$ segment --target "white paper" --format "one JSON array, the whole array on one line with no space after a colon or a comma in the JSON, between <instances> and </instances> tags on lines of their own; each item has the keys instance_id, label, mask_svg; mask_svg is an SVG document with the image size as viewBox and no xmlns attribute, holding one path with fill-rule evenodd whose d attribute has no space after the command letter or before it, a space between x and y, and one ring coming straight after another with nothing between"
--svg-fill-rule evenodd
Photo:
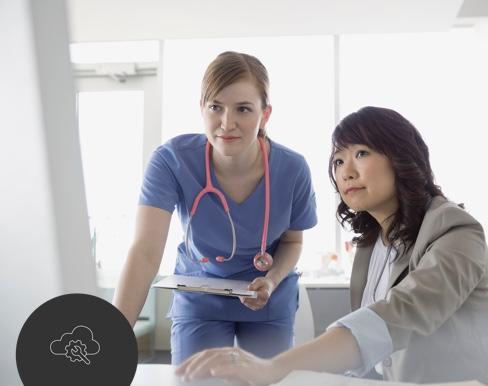
<instances>
[{"instance_id":1,"label":"white paper","mask_svg":"<svg viewBox=\"0 0 488 386\"><path fill-rule=\"evenodd\" d=\"M239 296L255 298L257 297L257 292L247 290L248 286L251 282L234 280L214 278L177 275L169 275L151 286L154 287L178 290L183 291L197 292L228 296Z\"/></svg>"}]
</instances>

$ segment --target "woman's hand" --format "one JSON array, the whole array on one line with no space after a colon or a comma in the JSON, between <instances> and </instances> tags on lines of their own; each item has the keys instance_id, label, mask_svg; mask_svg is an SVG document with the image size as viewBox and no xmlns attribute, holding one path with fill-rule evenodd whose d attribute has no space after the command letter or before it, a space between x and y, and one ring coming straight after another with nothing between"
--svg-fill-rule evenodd
<instances>
[{"instance_id":1,"label":"woman's hand","mask_svg":"<svg viewBox=\"0 0 488 386\"><path fill-rule=\"evenodd\" d=\"M266 277L257 277L252 281L248 287L248 290L255 291L257 292L257 298L240 297L240 301L247 307L255 311L260 309L264 307L267 303L276 286L274 282L270 278Z\"/></svg>"},{"instance_id":2,"label":"woman's hand","mask_svg":"<svg viewBox=\"0 0 488 386\"><path fill-rule=\"evenodd\" d=\"M232 385L237 386L263 386L272 384L278 382L287 375L288 371L280 367L271 360L261 359L239 348L218 348L216 349L209 349L193 355L183 363L176 370L176 374L182 377L186 381L212 377L222 378Z\"/></svg>"}]
</instances>

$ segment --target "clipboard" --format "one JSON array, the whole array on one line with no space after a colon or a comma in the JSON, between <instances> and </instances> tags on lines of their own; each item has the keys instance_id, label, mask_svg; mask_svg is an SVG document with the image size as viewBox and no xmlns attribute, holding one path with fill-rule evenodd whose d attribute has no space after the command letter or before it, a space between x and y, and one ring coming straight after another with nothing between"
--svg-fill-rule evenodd
<instances>
[{"instance_id":1,"label":"clipboard","mask_svg":"<svg viewBox=\"0 0 488 386\"><path fill-rule=\"evenodd\" d=\"M153 284L152 287L157 288L171 289L181 291L194 292L226 296L257 298L257 291L251 291L247 289L250 282L244 281L226 279L177 275L170 275L165 277L161 280Z\"/></svg>"}]
</instances>

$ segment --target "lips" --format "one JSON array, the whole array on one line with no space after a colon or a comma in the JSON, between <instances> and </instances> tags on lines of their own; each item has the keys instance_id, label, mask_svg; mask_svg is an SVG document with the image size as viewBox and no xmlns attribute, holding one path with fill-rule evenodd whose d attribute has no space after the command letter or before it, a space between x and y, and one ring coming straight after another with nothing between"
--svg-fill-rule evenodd
<instances>
[{"instance_id":1,"label":"lips","mask_svg":"<svg viewBox=\"0 0 488 386\"><path fill-rule=\"evenodd\" d=\"M229 136L218 136L219 139L225 141L225 142L229 142L239 139L239 137Z\"/></svg>"},{"instance_id":2,"label":"lips","mask_svg":"<svg viewBox=\"0 0 488 386\"><path fill-rule=\"evenodd\" d=\"M354 193L356 192L364 189L364 187L351 187L347 189L346 188L345 193L346 195L350 193Z\"/></svg>"}]
</instances>

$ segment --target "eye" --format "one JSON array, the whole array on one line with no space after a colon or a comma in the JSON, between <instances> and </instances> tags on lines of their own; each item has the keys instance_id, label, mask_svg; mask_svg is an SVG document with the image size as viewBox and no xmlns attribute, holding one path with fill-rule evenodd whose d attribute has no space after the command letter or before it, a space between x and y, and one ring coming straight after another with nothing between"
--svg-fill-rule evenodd
<instances>
[{"instance_id":1,"label":"eye","mask_svg":"<svg viewBox=\"0 0 488 386\"><path fill-rule=\"evenodd\" d=\"M343 164L343 161L341 159L337 158L332 161L332 162L335 168L336 167L337 167Z\"/></svg>"},{"instance_id":2,"label":"eye","mask_svg":"<svg viewBox=\"0 0 488 386\"><path fill-rule=\"evenodd\" d=\"M221 107L218 105L214 104L210 104L208 107L209 110L216 112L220 111Z\"/></svg>"},{"instance_id":3,"label":"eye","mask_svg":"<svg viewBox=\"0 0 488 386\"><path fill-rule=\"evenodd\" d=\"M250 112L252 111L249 107L245 106L239 106L237 110L242 113L245 112Z\"/></svg>"},{"instance_id":4,"label":"eye","mask_svg":"<svg viewBox=\"0 0 488 386\"><path fill-rule=\"evenodd\" d=\"M365 150L358 150L356 154L356 158L361 158L369 154L369 152Z\"/></svg>"}]
</instances>

